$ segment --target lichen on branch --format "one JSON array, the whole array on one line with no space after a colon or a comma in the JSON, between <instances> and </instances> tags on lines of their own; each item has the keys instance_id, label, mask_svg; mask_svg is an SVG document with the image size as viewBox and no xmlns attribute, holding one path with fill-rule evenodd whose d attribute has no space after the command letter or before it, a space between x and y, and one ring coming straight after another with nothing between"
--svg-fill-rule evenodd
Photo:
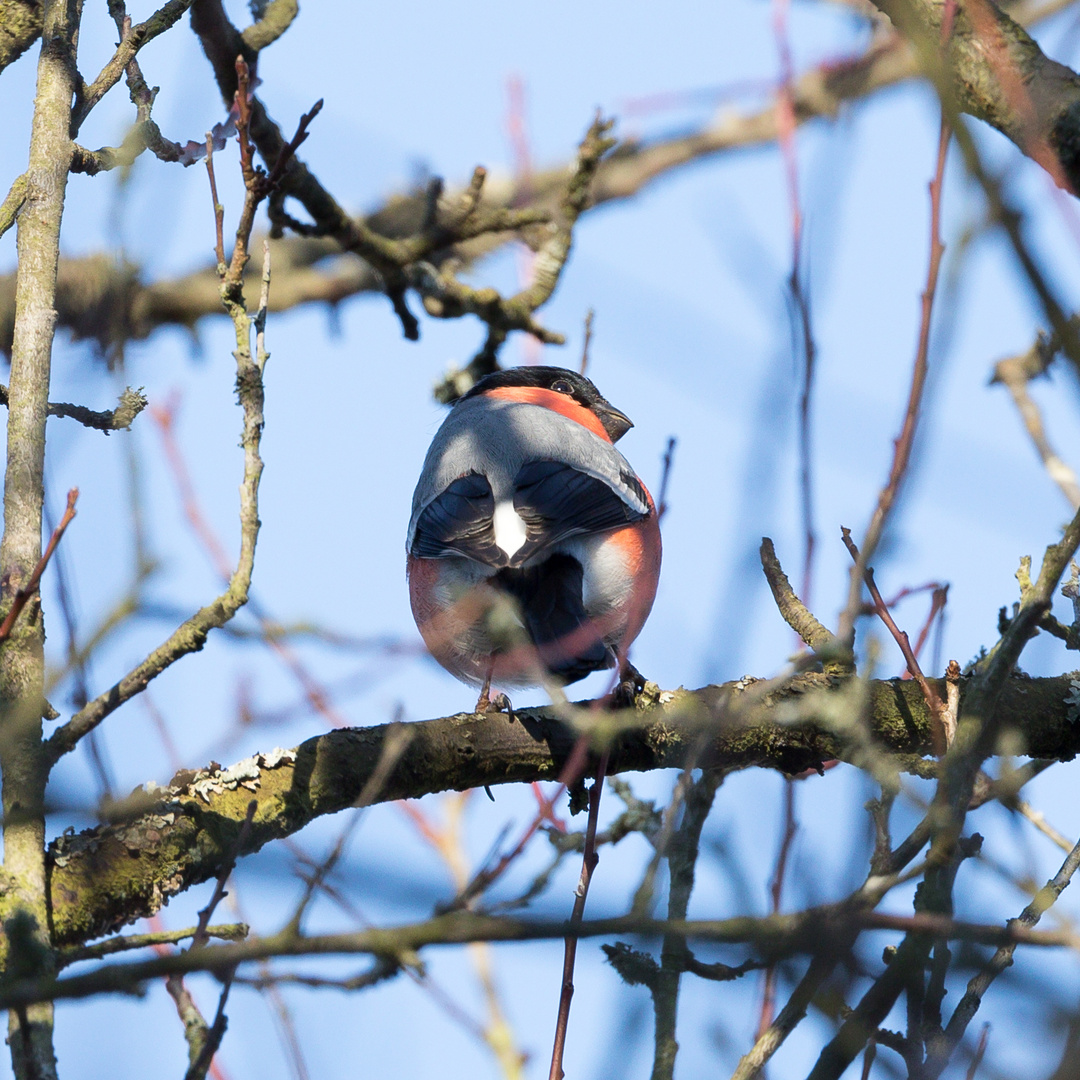
<instances>
[{"instance_id":1,"label":"lichen on branch","mask_svg":"<svg viewBox=\"0 0 1080 1080\"><path fill-rule=\"evenodd\" d=\"M557 778L579 736L559 708L517 710L512 721L503 715L461 714L420 722L328 732L291 749L258 754L231 767L181 773L165 788L151 784L114 812L124 820L54 840L50 848L52 919L56 945L77 945L156 911L174 894L217 876L235 844L251 798L258 802L250 832L240 853L249 855L270 841L294 833L318 817L348 808L363 796L365 803L419 797L433 792ZM660 692L648 686L635 709L597 724L595 738L608 740L612 773L684 767L692 755L697 767L733 769L760 766L795 774L832 759L866 755L865 742L854 742L835 718L842 692L829 675L805 674L764 697L753 680L688 691ZM1029 754L1042 758L1070 759L1080 748L1080 726L1070 719L1070 677L1031 679L1016 676L1007 682L997 706L1001 729L1017 733ZM931 749L930 718L922 693L914 682L896 679L869 682L868 726L878 754L917 769ZM403 730L409 739L376 793L368 785L384 758L387 739L400 740Z\"/></svg>"}]
</instances>

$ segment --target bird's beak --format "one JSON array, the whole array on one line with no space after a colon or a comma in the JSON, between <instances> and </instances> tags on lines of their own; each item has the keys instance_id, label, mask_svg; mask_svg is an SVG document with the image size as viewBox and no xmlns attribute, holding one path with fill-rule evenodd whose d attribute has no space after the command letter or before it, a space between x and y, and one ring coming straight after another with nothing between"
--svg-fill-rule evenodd
<instances>
[{"instance_id":1,"label":"bird's beak","mask_svg":"<svg viewBox=\"0 0 1080 1080\"><path fill-rule=\"evenodd\" d=\"M595 410L605 430L613 443L618 441L629 430L634 426L631 420L623 413L605 401Z\"/></svg>"}]
</instances>

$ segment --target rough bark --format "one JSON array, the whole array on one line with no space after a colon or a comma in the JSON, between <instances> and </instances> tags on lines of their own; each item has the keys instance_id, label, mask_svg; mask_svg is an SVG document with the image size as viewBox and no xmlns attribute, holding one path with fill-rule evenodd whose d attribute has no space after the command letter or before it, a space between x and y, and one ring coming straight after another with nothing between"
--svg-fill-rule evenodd
<instances>
[{"instance_id":1,"label":"rough bark","mask_svg":"<svg viewBox=\"0 0 1080 1080\"><path fill-rule=\"evenodd\" d=\"M17 59L36 41L42 32L43 18L42 5L39 0L0 0L0 72Z\"/></svg>"},{"instance_id":2,"label":"rough bark","mask_svg":"<svg viewBox=\"0 0 1080 1080\"><path fill-rule=\"evenodd\" d=\"M299 830L314 818L350 807L364 792L364 803L418 797L436 791L557 778L575 743L576 732L551 709L529 709L510 716L461 714L417 723L335 731L309 740L293 750L276 750L223 769L179 774L167 789L152 785L133 794L127 820L54 840L49 857L54 945L75 945L157 911L173 895L217 875L234 850L250 800L259 804L240 854L250 854L268 842ZM741 700L759 684L748 682L654 695L628 718L613 717L597 737L612 736L611 773L687 766L738 768L761 766L796 773L838 757L866 764L868 756L921 755L931 751L930 718L922 695L914 681L890 680L871 683L868 728L852 730L834 719L846 709L834 679L807 674L781 692L743 709ZM1080 750L1080 727L1070 715L1071 677L1032 679L1017 676L1009 680L995 711L1012 753L1025 752L1035 757L1069 759ZM405 735L408 744L377 792L365 791L389 744ZM929 764L906 756L899 764Z\"/></svg>"},{"instance_id":3,"label":"rough bark","mask_svg":"<svg viewBox=\"0 0 1080 1080\"><path fill-rule=\"evenodd\" d=\"M1080 76L1064 65L1048 58L1021 25L989 0L957 0L946 55L946 79L959 110L994 126L1074 193L1080 190ZM941 37L947 6L945 0L872 0L911 41L935 48Z\"/></svg>"},{"instance_id":4,"label":"rough bark","mask_svg":"<svg viewBox=\"0 0 1080 1080\"><path fill-rule=\"evenodd\" d=\"M69 134L81 0L46 0L25 199L18 221L18 269L15 288L15 318L9 398L4 504L4 531L0 547L0 603L9 608L19 588L28 582L41 555L44 452L52 344L56 317L54 302L60 230L72 145ZM3 814L4 869L9 887L2 906L10 940L19 940L22 961L30 959L47 971L50 965L45 844L44 795L47 773L41 738L44 667L44 631L39 602L30 601L0 653L0 767L3 777ZM17 1076L45 1080L56 1075L52 1043L52 1006L40 1003L21 1013L12 1011L9 1022L13 1066ZM8 962L20 958L12 949Z\"/></svg>"}]
</instances>

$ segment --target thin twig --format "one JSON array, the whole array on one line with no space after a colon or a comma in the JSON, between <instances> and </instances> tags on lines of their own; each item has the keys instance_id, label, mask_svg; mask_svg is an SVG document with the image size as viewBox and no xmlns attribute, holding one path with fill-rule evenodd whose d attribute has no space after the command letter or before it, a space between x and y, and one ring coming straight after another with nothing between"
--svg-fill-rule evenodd
<instances>
[{"instance_id":1,"label":"thin twig","mask_svg":"<svg viewBox=\"0 0 1080 1080\"><path fill-rule=\"evenodd\" d=\"M117 936L94 944L75 947L61 951L57 959L58 967L64 967L77 962L99 959L117 953L167 944L175 944L195 936L196 927L181 930ZM205 937L231 941L245 940L250 928L244 923L210 925L205 928Z\"/></svg>"},{"instance_id":2,"label":"thin twig","mask_svg":"<svg viewBox=\"0 0 1080 1080\"><path fill-rule=\"evenodd\" d=\"M584 326L584 338L580 363L579 370L582 375L586 374L590 358L590 347L593 335L594 309L590 308L586 315Z\"/></svg>"},{"instance_id":3,"label":"thin twig","mask_svg":"<svg viewBox=\"0 0 1080 1080\"><path fill-rule=\"evenodd\" d=\"M677 442L676 436L669 436L663 460L663 464L657 502L657 520L662 521L668 510L669 506L667 497L670 478L673 465L674 452Z\"/></svg>"},{"instance_id":4,"label":"thin twig","mask_svg":"<svg viewBox=\"0 0 1080 1080\"><path fill-rule=\"evenodd\" d=\"M813 561L816 542L813 507L813 492L811 411L816 352L813 334L810 303L803 283L802 258L803 222L800 200L794 95L795 76L788 32L789 0L772 0L772 24L780 61L781 78L776 105L778 140L784 165L791 223L791 242L792 260L788 283L791 306L793 352L803 359L803 377L799 409L799 446L800 502L804 539L804 561L800 592L805 602L810 603Z\"/></svg>"},{"instance_id":5,"label":"thin twig","mask_svg":"<svg viewBox=\"0 0 1080 1080\"><path fill-rule=\"evenodd\" d=\"M989 1022L983 1024L983 1026L975 1051L966 1074L966 1080L975 1080L976 1074L985 1054L988 1042L991 1026Z\"/></svg>"},{"instance_id":6,"label":"thin twig","mask_svg":"<svg viewBox=\"0 0 1080 1080\"><path fill-rule=\"evenodd\" d=\"M73 418L86 427L103 431L108 434L115 430L127 430L138 415L147 405L147 400L140 387L137 391L128 386L121 394L117 407L112 410L98 411L76 404L49 402L47 409L48 416ZM9 388L0 383L0 406L8 407L9 402Z\"/></svg>"},{"instance_id":7,"label":"thin twig","mask_svg":"<svg viewBox=\"0 0 1080 1080\"><path fill-rule=\"evenodd\" d=\"M1047 437L1040 410L1028 392L1027 384L1034 377L1045 372L1054 355L1044 334L1040 337L1028 352L1001 360L995 365L992 383L1002 383L1007 387L1026 429L1048 475L1059 488L1074 510L1080 507L1080 483L1075 472L1054 450Z\"/></svg>"},{"instance_id":8,"label":"thin twig","mask_svg":"<svg viewBox=\"0 0 1080 1080\"><path fill-rule=\"evenodd\" d=\"M899 629L892 617L875 582L872 568L866 565L857 546L851 538L850 530L842 528L842 537L857 568L861 565L863 578L870 593L877 613L892 635L903 655L909 672L920 688L933 719L931 733L934 740L935 751L939 757L945 754L949 744L943 717L945 705L935 690L930 686L912 649L906 632Z\"/></svg>"},{"instance_id":9,"label":"thin twig","mask_svg":"<svg viewBox=\"0 0 1080 1080\"><path fill-rule=\"evenodd\" d=\"M1012 964L1016 945L1010 942L1000 946L985 969L971 979L946 1028L940 1037L930 1043L924 1070L926 1080L935 1080L946 1067L980 1006L983 997L995 979ZM1008 930L1028 930L1037 925L1044 913L1053 905L1070 883L1080 864L1080 843L1077 843L1067 856L1057 874L1038 892L1019 917L1008 921Z\"/></svg>"},{"instance_id":10,"label":"thin twig","mask_svg":"<svg viewBox=\"0 0 1080 1080\"><path fill-rule=\"evenodd\" d=\"M28 180L25 172L16 178L0 206L0 237L15 223L27 196L28 190Z\"/></svg>"},{"instance_id":11,"label":"thin twig","mask_svg":"<svg viewBox=\"0 0 1080 1080\"><path fill-rule=\"evenodd\" d=\"M809 648L826 657L826 671L834 671L838 674L851 674L853 668L849 658L844 656L839 640L810 612L802 601L795 593L776 554L772 539L763 536L759 552L762 567L775 603L783 618Z\"/></svg>"},{"instance_id":12,"label":"thin twig","mask_svg":"<svg viewBox=\"0 0 1080 1080\"><path fill-rule=\"evenodd\" d=\"M53 532L46 548L25 585L19 588L14 597L11 607L0 626L0 643L7 640L19 615L32 595L36 592L41 578L56 547L76 513L75 506L79 493L78 488L71 488L68 493L66 509L59 523Z\"/></svg>"},{"instance_id":13,"label":"thin twig","mask_svg":"<svg viewBox=\"0 0 1080 1080\"><path fill-rule=\"evenodd\" d=\"M930 248L926 282L921 298L921 314L918 341L907 405L901 431L894 445L894 453L887 482L881 491L861 547L861 554L852 568L847 605L841 617L838 638L850 646L854 637L854 625L865 571L877 548L910 462L927 375L932 315L944 245L940 235L941 203L943 180L951 129L943 114L940 131L935 173L930 185Z\"/></svg>"},{"instance_id":14,"label":"thin twig","mask_svg":"<svg viewBox=\"0 0 1080 1080\"><path fill-rule=\"evenodd\" d=\"M120 80L131 61L142 47L175 24L192 5L193 0L170 0L146 20L130 29L98 76L77 95L71 118L71 136L75 136L85 118L107 92Z\"/></svg>"},{"instance_id":15,"label":"thin twig","mask_svg":"<svg viewBox=\"0 0 1080 1080\"><path fill-rule=\"evenodd\" d=\"M248 804L246 814L215 884L215 888L206 906L199 911L199 919L193 935L190 950L202 949L209 940L209 922L218 904L227 895L226 887L240 853L244 850L258 806L257 800L252 799Z\"/></svg>"},{"instance_id":16,"label":"thin twig","mask_svg":"<svg viewBox=\"0 0 1080 1080\"><path fill-rule=\"evenodd\" d=\"M262 372L250 353L252 320L247 310L242 291L242 272L256 208L268 190L251 167L250 156L244 169L245 197L231 263L237 274L225 268L224 251L220 251L221 302L233 321L236 345L234 352L237 368L237 395L244 415L241 443L244 453L243 479L240 490L240 552L225 591L183 623L172 635L111 688L86 705L48 739L46 753L49 763L54 764L118 707L145 689L148 683L182 657L201 648L212 630L225 625L248 600L259 528L258 491L263 467L260 448L265 419ZM214 191L215 223L217 232L218 200Z\"/></svg>"},{"instance_id":17,"label":"thin twig","mask_svg":"<svg viewBox=\"0 0 1080 1080\"><path fill-rule=\"evenodd\" d=\"M211 132L206 132L206 154L205 161L212 198L215 223L215 250L217 270L219 277L224 274L226 264L224 248L224 208L219 199L217 189L213 160L214 140Z\"/></svg>"},{"instance_id":18,"label":"thin twig","mask_svg":"<svg viewBox=\"0 0 1080 1080\"><path fill-rule=\"evenodd\" d=\"M1047 821L1043 813L1035 809L1027 802L1023 800L1017 800L1015 804L1016 810L1041 832L1050 839L1053 843L1067 852L1071 850L1073 846L1067 838Z\"/></svg>"},{"instance_id":19,"label":"thin twig","mask_svg":"<svg viewBox=\"0 0 1080 1080\"><path fill-rule=\"evenodd\" d=\"M600 758L594 783L590 791L588 824L581 872L569 925L572 931L581 925L591 878L599 857L596 851L596 834L601 793L606 774L609 756L605 750ZM562 1065L571 1001L574 991L573 979L576 954L577 936L569 936L565 939L562 982L552 1056L548 1080L561 1080L564 1075Z\"/></svg>"},{"instance_id":20,"label":"thin twig","mask_svg":"<svg viewBox=\"0 0 1080 1080\"><path fill-rule=\"evenodd\" d=\"M795 816L794 797L795 788L793 779L785 778L783 806L783 831L770 892L772 914L777 914L780 909L783 888L790 852L798 827ZM774 1017L777 968L774 962L766 967L758 1028L755 1040L760 1039L772 1024Z\"/></svg>"}]
</instances>

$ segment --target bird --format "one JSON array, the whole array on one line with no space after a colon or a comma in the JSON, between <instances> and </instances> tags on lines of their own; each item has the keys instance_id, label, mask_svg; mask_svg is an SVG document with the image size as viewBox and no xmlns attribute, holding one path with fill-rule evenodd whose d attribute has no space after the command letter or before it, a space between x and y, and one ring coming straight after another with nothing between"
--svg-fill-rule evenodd
<instances>
[{"instance_id":1,"label":"bird","mask_svg":"<svg viewBox=\"0 0 1080 1080\"><path fill-rule=\"evenodd\" d=\"M586 376L564 368L539 365L498 370L478 380L454 405L430 445L413 498L407 537L407 575L413 615L429 652L446 669L465 683L483 686L477 710L510 706L504 694L489 698L489 686L570 685L594 671L617 666L622 683L640 688L644 681L627 659L627 650L644 625L656 596L662 552L658 513L650 492L615 445L634 425L627 416L608 402Z\"/></svg>"}]
</instances>

